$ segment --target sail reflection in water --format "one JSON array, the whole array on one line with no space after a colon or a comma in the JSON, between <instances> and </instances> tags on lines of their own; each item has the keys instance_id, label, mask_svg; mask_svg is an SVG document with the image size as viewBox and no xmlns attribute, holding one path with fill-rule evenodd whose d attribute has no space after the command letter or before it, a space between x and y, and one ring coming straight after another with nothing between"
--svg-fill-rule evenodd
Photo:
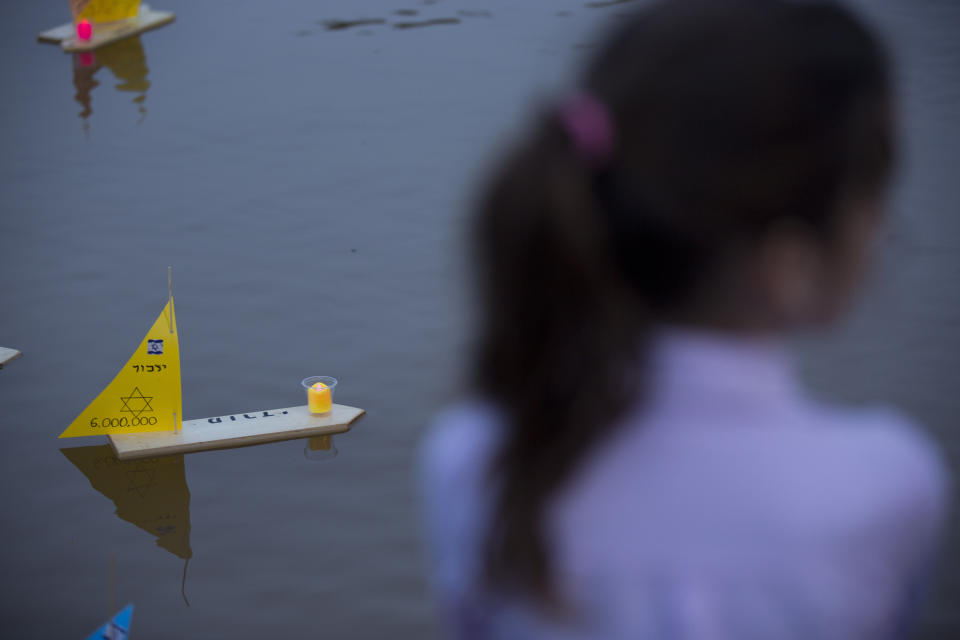
<instances>
[{"instance_id":1,"label":"sail reflection in water","mask_svg":"<svg viewBox=\"0 0 960 640\"><path fill-rule=\"evenodd\" d=\"M155 536L157 545L185 561L181 591L185 602L189 605L185 591L187 565L193 554L190 544L190 493L185 474L184 455L178 455L131 461L119 461L108 444L60 449L65 457L85 475L94 489L113 501L118 517ZM308 440L304 450L305 458L314 461L330 460L338 455L332 436L319 436Z\"/></svg>"},{"instance_id":2,"label":"sail reflection in water","mask_svg":"<svg viewBox=\"0 0 960 640\"><path fill-rule=\"evenodd\" d=\"M137 107L142 119L147 115L145 102L149 85L146 57L140 37L134 36L88 52L73 53L73 81L76 91L75 100L83 107L79 115L84 121L85 129L89 116L93 113L91 93L100 84L95 77L102 67L107 67L118 82L114 88L119 91L137 93L132 101Z\"/></svg>"},{"instance_id":3,"label":"sail reflection in water","mask_svg":"<svg viewBox=\"0 0 960 640\"><path fill-rule=\"evenodd\" d=\"M61 449L62 453L87 477L92 487L114 502L116 515L155 536L158 546L187 561L192 557L190 542L190 492L186 481L183 455L122 462L117 460L109 444ZM186 561L184 570L184 584L186 577Z\"/></svg>"}]
</instances>

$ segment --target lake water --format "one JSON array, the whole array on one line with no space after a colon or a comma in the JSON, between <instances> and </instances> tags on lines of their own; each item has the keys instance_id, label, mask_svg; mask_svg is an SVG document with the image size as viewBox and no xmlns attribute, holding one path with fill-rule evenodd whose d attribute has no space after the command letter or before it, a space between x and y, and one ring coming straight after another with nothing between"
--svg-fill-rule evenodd
<instances>
[{"instance_id":1,"label":"lake water","mask_svg":"<svg viewBox=\"0 0 960 640\"><path fill-rule=\"evenodd\" d=\"M127 602L135 603L134 638L435 637L434 611L423 576L413 475L416 444L429 415L456 391L469 324L463 278L462 225L478 173L536 100L564 88L570 66L589 53L597 28L627 11L632 3L594 7L581 0L382 0L160 1L154 6L177 13L176 23L81 59L34 41L35 34L69 18L66 0L47 0L0 5L0 266L0 345L21 349L25 356L0 371L2 524L0 619L5 637L81 638ZM851 402L894 401L922 421L941 442L955 469L960 462L958 367L960 356L960 180L960 3L949 0L863 0L864 10L888 35L899 55L907 149L882 265L856 313L830 337L800 345L807 379L823 395ZM184 415L193 418L302 404L301 377L322 373L340 378L337 400L369 411L353 430L310 452L303 440L118 466L98 439L57 441L56 437L125 362L166 301L166 266L173 265L183 372ZM923 638L960 635L960 539L954 526L939 564L940 579L923 619ZM324 24L332 20L365 20L365 25Z\"/></svg>"}]
</instances>

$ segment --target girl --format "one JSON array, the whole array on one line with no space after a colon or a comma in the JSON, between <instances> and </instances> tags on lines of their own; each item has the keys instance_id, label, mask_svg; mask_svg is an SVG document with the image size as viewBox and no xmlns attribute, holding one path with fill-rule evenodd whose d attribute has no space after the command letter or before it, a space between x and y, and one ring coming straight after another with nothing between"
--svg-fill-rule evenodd
<instances>
[{"instance_id":1,"label":"girl","mask_svg":"<svg viewBox=\"0 0 960 640\"><path fill-rule=\"evenodd\" d=\"M804 395L782 343L792 332L832 322L856 290L877 237L894 155L894 123L889 71L881 44L856 18L833 2L769 0L673 0L648 7L613 33L581 78L581 93L550 108L495 173L478 208L474 233L481 319L472 374L474 397L440 414L425 443L422 467L434 576L451 636L467 638L805 639L876 639L900 637L943 519L945 479L938 453L907 419L887 409L853 410L823 405Z\"/></svg>"}]
</instances>

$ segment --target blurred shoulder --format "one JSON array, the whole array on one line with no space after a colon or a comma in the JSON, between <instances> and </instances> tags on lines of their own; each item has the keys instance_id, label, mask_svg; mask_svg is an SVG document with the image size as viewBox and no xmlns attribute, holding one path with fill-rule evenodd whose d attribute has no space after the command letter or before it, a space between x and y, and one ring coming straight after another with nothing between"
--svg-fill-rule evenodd
<instances>
[{"instance_id":1,"label":"blurred shoulder","mask_svg":"<svg viewBox=\"0 0 960 640\"><path fill-rule=\"evenodd\" d=\"M891 408L851 409L823 408L820 414L825 418L822 423L836 440L837 450L856 477L883 497L885 503L894 508L909 508L919 515L940 519L946 507L949 479L948 468L940 448L926 430L902 413Z\"/></svg>"},{"instance_id":2,"label":"blurred shoulder","mask_svg":"<svg viewBox=\"0 0 960 640\"><path fill-rule=\"evenodd\" d=\"M926 430L904 414L892 408L877 408L854 410L834 410L835 421L848 424L847 433L856 443L861 455L868 456L873 462L887 466L891 471L895 469L924 477L929 482L946 481L946 465L939 447Z\"/></svg>"},{"instance_id":3,"label":"blurred shoulder","mask_svg":"<svg viewBox=\"0 0 960 640\"><path fill-rule=\"evenodd\" d=\"M477 565L490 494L487 471L501 425L498 413L491 404L469 399L444 408L433 418L420 444L418 478L433 585L445 600L460 598L468 590L478 570Z\"/></svg>"},{"instance_id":4,"label":"blurred shoulder","mask_svg":"<svg viewBox=\"0 0 960 640\"><path fill-rule=\"evenodd\" d=\"M469 399L445 407L433 418L421 443L420 464L422 473L438 480L450 480L479 467L488 461L502 429L503 420L497 408L491 403L476 399Z\"/></svg>"}]
</instances>

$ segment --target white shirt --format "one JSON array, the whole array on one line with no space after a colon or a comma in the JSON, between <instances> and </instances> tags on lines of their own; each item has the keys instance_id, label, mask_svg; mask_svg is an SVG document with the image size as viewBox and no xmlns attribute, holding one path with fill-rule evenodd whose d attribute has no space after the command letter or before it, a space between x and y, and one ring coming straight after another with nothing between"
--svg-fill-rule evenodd
<instances>
[{"instance_id":1,"label":"white shirt","mask_svg":"<svg viewBox=\"0 0 960 640\"><path fill-rule=\"evenodd\" d=\"M803 395L785 351L778 344L668 331L655 340L650 359L652 383L645 403L630 414L612 436L589 453L586 464L545 510L554 577L574 617L560 623L526 602L508 599L477 586L490 496L486 470L504 424L493 405L475 401L452 406L437 417L424 443L421 476L432 574L451 638L628 638L648 640L876 640L899 637L931 557L944 516L946 477L938 452L917 428L891 410L842 409L817 404Z\"/></svg>"}]
</instances>

